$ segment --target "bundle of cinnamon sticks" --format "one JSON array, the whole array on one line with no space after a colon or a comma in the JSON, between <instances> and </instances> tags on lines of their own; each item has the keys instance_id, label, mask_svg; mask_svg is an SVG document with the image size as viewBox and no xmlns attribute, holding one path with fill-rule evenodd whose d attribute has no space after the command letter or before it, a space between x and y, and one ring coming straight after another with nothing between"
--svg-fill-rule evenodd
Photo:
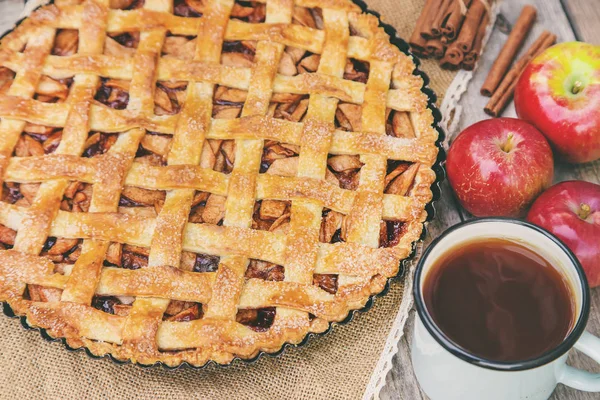
<instances>
[{"instance_id":1,"label":"bundle of cinnamon sticks","mask_svg":"<svg viewBox=\"0 0 600 400\"><path fill-rule=\"evenodd\" d=\"M409 40L413 52L421 57L432 57L439 59L442 67L448 69L461 69L472 70L481 52L482 44L490 18L490 1L484 0L427 0L416 23L415 29Z\"/></svg>"},{"instance_id":2,"label":"bundle of cinnamon sticks","mask_svg":"<svg viewBox=\"0 0 600 400\"><path fill-rule=\"evenodd\" d=\"M481 95L491 97L484 110L488 114L494 117L499 116L512 98L519 78L530 61L556 42L557 36L545 30L515 63L510 67L517 53L522 46L536 18L536 9L532 6L527 5L523 9L510 34L490 70L481 90Z\"/></svg>"}]
</instances>

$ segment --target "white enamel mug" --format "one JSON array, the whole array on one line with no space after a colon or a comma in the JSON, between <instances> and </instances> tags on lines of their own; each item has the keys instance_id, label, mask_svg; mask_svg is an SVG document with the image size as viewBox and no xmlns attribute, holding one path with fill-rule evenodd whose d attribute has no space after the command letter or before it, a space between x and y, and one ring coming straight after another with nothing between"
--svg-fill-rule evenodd
<instances>
[{"instance_id":1,"label":"white enamel mug","mask_svg":"<svg viewBox=\"0 0 600 400\"><path fill-rule=\"evenodd\" d=\"M600 363L600 339L585 331L590 306L588 285L582 268L575 256L565 245L547 231L523 221L503 218L486 218L466 222L450 228L430 245L420 260L415 273L414 294L417 313L412 344L412 363L417 378L424 392L433 400L480 400L521 399L536 400L547 399L559 383L581 390L600 392L600 374L594 374L567 366L566 361L569 350L574 347ZM423 281L434 261L444 253L465 243L488 238L499 238L516 242L533 250L559 268L572 287L576 303L576 320L571 331L560 345L536 358L517 362L500 362L484 359L470 353L452 341L437 327L429 313L423 299Z\"/></svg>"}]
</instances>

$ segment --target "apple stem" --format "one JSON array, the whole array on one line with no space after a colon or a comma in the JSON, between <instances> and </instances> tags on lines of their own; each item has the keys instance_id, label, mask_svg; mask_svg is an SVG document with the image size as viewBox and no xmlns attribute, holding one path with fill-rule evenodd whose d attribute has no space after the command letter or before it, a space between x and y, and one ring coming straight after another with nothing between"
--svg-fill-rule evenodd
<instances>
[{"instance_id":1,"label":"apple stem","mask_svg":"<svg viewBox=\"0 0 600 400\"><path fill-rule=\"evenodd\" d=\"M580 93L583 88L583 85L581 81L575 81L575 84L574 82L571 92L572 90L572 94L576 94Z\"/></svg>"},{"instance_id":2,"label":"apple stem","mask_svg":"<svg viewBox=\"0 0 600 400\"><path fill-rule=\"evenodd\" d=\"M514 146L513 143L513 137L514 137L513 133L509 133L506 140L502 146L501 144L501 150L505 152L506 153L510 153Z\"/></svg>"},{"instance_id":3,"label":"apple stem","mask_svg":"<svg viewBox=\"0 0 600 400\"><path fill-rule=\"evenodd\" d=\"M588 217L591 213L591 209L589 205L584 203L582 203L578 212L578 216L582 219L584 220L588 218Z\"/></svg>"}]
</instances>

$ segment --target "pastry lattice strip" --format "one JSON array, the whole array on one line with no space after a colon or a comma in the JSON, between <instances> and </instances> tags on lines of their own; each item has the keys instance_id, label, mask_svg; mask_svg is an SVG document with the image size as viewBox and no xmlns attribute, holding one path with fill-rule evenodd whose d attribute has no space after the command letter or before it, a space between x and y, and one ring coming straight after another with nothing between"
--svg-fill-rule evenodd
<instances>
[{"instance_id":1,"label":"pastry lattice strip","mask_svg":"<svg viewBox=\"0 0 600 400\"><path fill-rule=\"evenodd\" d=\"M324 2L275 0L267 2L266 23L253 24L230 19L233 0L207 1L205 14L199 18L174 17L170 0L148 0L137 10L109 10L107 0L89 0L80 5L43 8L3 40L0 64L18 73L7 95L0 95L0 108L4 181L43 183L35 203L29 208L0 202L0 223L18 232L14 250L0 251L0 296L37 326L48 328L53 335L67 337L71 345L85 345L98 354L107 353L145 363L161 360L173 365L185 360L200 366L210 359L225 363L235 355L250 357L260 350L276 350L285 342L298 342L310 331L323 330L323 322L342 320L349 310L362 306L371 294L381 291L387 278L397 273L399 261L408 256L413 242L419 238L434 175L430 168L437 154L431 115L411 60L391 45L373 17L362 15L352 3L342 0ZM26 122L64 128L63 141L55 155L10 158L13 148ZM169 191L159 216L151 218L116 213L117 202L123 185ZM301 146L296 177L258 174L264 138ZM287 235L250 228L254 202L263 199L292 200L290 230ZM337 187L324 180L328 154L360 154L363 167L357 192ZM85 239L81 256L69 274L55 273L51 261L38 255L47 237ZM227 197L224 226L186 222L195 189ZM207 139L236 140L236 161L231 176L198 166L201 150ZM153 113L153 91L157 81L188 81L186 101L179 115L159 116ZM146 130L174 136L167 166L148 166L134 161L135 151ZM136 270L101 266L109 241L150 248L149 266ZM132 80L129 104L125 110L114 110L90 102L99 77ZM302 122L281 121L265 115L273 93L309 94L308 112ZM232 120L211 119L214 84L248 91L242 117ZM387 159L420 163L412 189L406 196L383 194ZM291 77L276 74L284 46L297 47L322 56L318 71ZM42 73L58 78L76 76L70 99L64 103L45 103L31 98ZM218 64L223 40L257 40L256 63L251 69ZM61 194L70 179L94 185L90 213L75 213L58 210ZM349 215L350 225L346 243L319 243L319 228L323 207ZM104 34L133 30L142 32L139 47L130 59L102 54ZM256 332L234 321L237 309L278 307L273 327L265 332ZM159 55L167 31L177 35L198 35L193 60L180 60ZM161 321L170 299L206 304L205 318L187 322ZM87 131L122 132L109 153L92 158L80 158ZM362 132L346 132L333 128L338 100L362 105ZM190 272L177 269L182 250L222 256L217 272ZM128 316L111 315L89 307L93 295L137 296ZM250 258L285 266L285 281L244 280L244 272ZM416 138L396 138L385 135L386 108L409 112ZM79 29L79 53L64 57L49 55L56 29ZM406 223L406 233L393 248L377 248L380 220L399 220ZM323 8L324 30L290 24L293 6ZM26 283L64 290L62 302L32 302L22 298ZM367 84L342 79L347 57L370 62L371 70ZM334 295L312 284L313 274L338 274L340 287Z\"/></svg>"}]
</instances>

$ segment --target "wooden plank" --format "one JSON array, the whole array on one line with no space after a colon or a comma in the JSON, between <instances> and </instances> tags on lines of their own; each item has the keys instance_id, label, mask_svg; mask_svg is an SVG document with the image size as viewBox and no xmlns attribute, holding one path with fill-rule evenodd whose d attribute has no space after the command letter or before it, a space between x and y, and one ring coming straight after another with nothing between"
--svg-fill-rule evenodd
<instances>
[{"instance_id":1,"label":"wooden plank","mask_svg":"<svg viewBox=\"0 0 600 400\"><path fill-rule=\"evenodd\" d=\"M560 0L538 0L534 1L518 0L504 0L500 12L510 21L514 23L523 5L534 3L538 10L538 20L524 46L526 49L545 28L558 35L558 41L570 41L576 38ZM405 335L401 341L398 354L395 358L393 368L387 378L387 383L380 395L380 399L429 399L420 389L412 369L410 359L410 345L412 338L413 313L408 322ZM461 101L463 115L460 125L460 130L478 121L489 118L482 110L488 99L480 95L479 90L485 78L485 73L491 66L506 39L506 35L496 29L493 34L467 91ZM556 181L577 179L600 183L600 162L576 166L557 163L556 170ZM596 335L600 335L600 289L592 289L592 306L587 330ZM551 399L556 400L590 400L598 398L598 394L582 392L559 385ZM593 372L600 372L600 366L590 359L573 350L568 359L570 365ZM441 220L434 225L441 232L457 220L453 212L450 218L440 214ZM600 34L600 18L590 18L591 34L586 29L586 35ZM568 0L568 2L578 3L585 2L588 9L596 7L595 14L600 14L597 0ZM455 201L447 183L444 187L444 203L447 208ZM513 104L505 111L504 116L516 117ZM472 217L459 206L458 208L461 218L468 219ZM584 18L594 13L583 12ZM575 18L579 24L579 18Z\"/></svg>"},{"instance_id":2,"label":"wooden plank","mask_svg":"<svg viewBox=\"0 0 600 400\"><path fill-rule=\"evenodd\" d=\"M12 27L17 20L23 9L23 0L2 0L1 8L2 12L0 14L0 34L4 33L7 30Z\"/></svg>"},{"instance_id":3,"label":"wooden plank","mask_svg":"<svg viewBox=\"0 0 600 400\"><path fill-rule=\"evenodd\" d=\"M563 6L568 14L579 39L594 44L600 45L600 5L597 0L562 0Z\"/></svg>"}]
</instances>

